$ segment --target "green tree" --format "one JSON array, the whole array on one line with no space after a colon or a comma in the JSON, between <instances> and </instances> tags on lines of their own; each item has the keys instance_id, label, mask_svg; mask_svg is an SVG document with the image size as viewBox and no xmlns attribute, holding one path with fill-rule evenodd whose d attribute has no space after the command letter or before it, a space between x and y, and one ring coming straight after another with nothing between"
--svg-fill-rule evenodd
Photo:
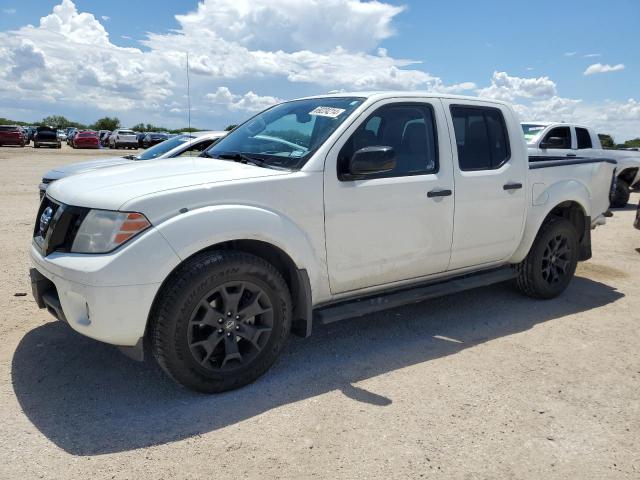
<instances>
[{"instance_id":1,"label":"green tree","mask_svg":"<svg viewBox=\"0 0 640 480\"><path fill-rule=\"evenodd\" d=\"M59 115L51 115L43 118L40 124L53 127L59 129L63 129L72 126L74 122L69 121L66 117Z\"/></svg>"},{"instance_id":2,"label":"green tree","mask_svg":"<svg viewBox=\"0 0 640 480\"><path fill-rule=\"evenodd\" d=\"M624 147L627 148L640 148L640 138L636 138L634 139L625 141L624 143Z\"/></svg>"},{"instance_id":3,"label":"green tree","mask_svg":"<svg viewBox=\"0 0 640 480\"><path fill-rule=\"evenodd\" d=\"M230 131L237 127L237 124L232 124L228 125L225 129L225 131Z\"/></svg>"},{"instance_id":4,"label":"green tree","mask_svg":"<svg viewBox=\"0 0 640 480\"><path fill-rule=\"evenodd\" d=\"M598 134L601 144L603 148L614 148L615 144L614 140L612 136L607 134Z\"/></svg>"},{"instance_id":5,"label":"green tree","mask_svg":"<svg viewBox=\"0 0 640 480\"><path fill-rule=\"evenodd\" d=\"M139 123L131 127L132 130L139 132L144 132L146 131L145 124L143 123Z\"/></svg>"},{"instance_id":6,"label":"green tree","mask_svg":"<svg viewBox=\"0 0 640 480\"><path fill-rule=\"evenodd\" d=\"M104 117L97 120L91 127L92 129L97 130L107 130L112 131L118 129L120 126L120 120L116 117Z\"/></svg>"}]
</instances>

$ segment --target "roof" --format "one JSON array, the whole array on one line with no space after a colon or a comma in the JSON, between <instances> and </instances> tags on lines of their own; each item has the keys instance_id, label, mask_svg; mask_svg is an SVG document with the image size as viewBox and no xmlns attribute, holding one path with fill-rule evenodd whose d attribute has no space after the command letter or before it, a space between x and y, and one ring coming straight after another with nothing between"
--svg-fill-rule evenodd
<instances>
[{"instance_id":1,"label":"roof","mask_svg":"<svg viewBox=\"0 0 640 480\"><path fill-rule=\"evenodd\" d=\"M382 99L402 97L407 98L440 98L466 100L483 101L505 105L509 105L508 103L500 100L490 99L474 96L455 95L446 93L439 93L423 91L368 91L360 92L357 91L353 92L340 92L304 97L301 99L324 98L349 97L363 97L369 99Z\"/></svg>"},{"instance_id":2,"label":"roof","mask_svg":"<svg viewBox=\"0 0 640 480\"><path fill-rule=\"evenodd\" d=\"M543 126L546 128L552 126L571 126L580 128L591 129L589 126L581 124L569 122L560 122L528 121L524 121L520 124L534 124Z\"/></svg>"}]
</instances>

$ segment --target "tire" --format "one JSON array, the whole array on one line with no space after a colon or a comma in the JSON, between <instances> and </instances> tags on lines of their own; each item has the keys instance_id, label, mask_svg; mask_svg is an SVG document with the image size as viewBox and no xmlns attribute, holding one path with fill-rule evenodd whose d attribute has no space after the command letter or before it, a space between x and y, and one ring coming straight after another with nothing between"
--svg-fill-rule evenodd
<instances>
[{"instance_id":1,"label":"tire","mask_svg":"<svg viewBox=\"0 0 640 480\"><path fill-rule=\"evenodd\" d=\"M150 341L154 357L169 376L186 387L204 393L215 393L235 389L251 383L265 373L277 358L284 346L291 327L291 298L289 290L282 276L275 267L258 257L240 252L226 251L215 251L195 255L169 277L151 314Z\"/></svg>"},{"instance_id":2,"label":"tire","mask_svg":"<svg viewBox=\"0 0 640 480\"><path fill-rule=\"evenodd\" d=\"M542 225L526 258L516 266L517 274L517 285L521 292L530 297L540 299L549 299L557 297L566 289L574 275L578 258L578 234L572 224L563 217L552 217Z\"/></svg>"},{"instance_id":3,"label":"tire","mask_svg":"<svg viewBox=\"0 0 640 480\"><path fill-rule=\"evenodd\" d=\"M40 147L39 144L38 144L34 142L33 148L38 148Z\"/></svg>"},{"instance_id":4,"label":"tire","mask_svg":"<svg viewBox=\"0 0 640 480\"><path fill-rule=\"evenodd\" d=\"M616 184L614 195L611 201L611 207L616 208L623 208L628 204L631 192L629 183L622 179L618 178Z\"/></svg>"}]
</instances>

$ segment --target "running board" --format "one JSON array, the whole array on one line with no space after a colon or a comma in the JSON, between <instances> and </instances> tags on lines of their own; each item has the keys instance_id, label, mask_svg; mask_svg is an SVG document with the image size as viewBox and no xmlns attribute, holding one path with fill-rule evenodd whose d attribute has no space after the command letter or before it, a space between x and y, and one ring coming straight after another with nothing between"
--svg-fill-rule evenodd
<instances>
[{"instance_id":1,"label":"running board","mask_svg":"<svg viewBox=\"0 0 640 480\"><path fill-rule=\"evenodd\" d=\"M443 280L442 279L429 283L381 294L376 296L363 297L358 299L344 301L340 303L321 308L314 311L314 318L324 324L361 316L383 310L389 309L459 292L510 280L515 278L517 274L513 267L503 267L502 268L463 275Z\"/></svg>"}]
</instances>

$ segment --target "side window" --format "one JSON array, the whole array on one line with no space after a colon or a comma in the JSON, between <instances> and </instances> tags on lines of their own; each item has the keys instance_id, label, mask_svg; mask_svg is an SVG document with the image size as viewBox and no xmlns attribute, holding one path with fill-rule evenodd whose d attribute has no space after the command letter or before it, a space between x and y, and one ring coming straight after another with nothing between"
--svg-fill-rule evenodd
<instances>
[{"instance_id":1,"label":"side window","mask_svg":"<svg viewBox=\"0 0 640 480\"><path fill-rule=\"evenodd\" d=\"M501 111L495 108L483 107L451 106L451 111L458 154L459 168L464 171L497 169L510 159L510 152L509 141L505 122Z\"/></svg>"},{"instance_id":2,"label":"side window","mask_svg":"<svg viewBox=\"0 0 640 480\"><path fill-rule=\"evenodd\" d=\"M541 144L547 143L551 137L555 137L562 138L564 142L563 146L557 147L555 148L566 149L571 149L571 134L570 127L558 127L554 128L546 135Z\"/></svg>"},{"instance_id":3,"label":"side window","mask_svg":"<svg viewBox=\"0 0 640 480\"><path fill-rule=\"evenodd\" d=\"M587 149L592 148L592 143L590 135L587 129L581 128L576 127L577 147L579 149Z\"/></svg>"},{"instance_id":4,"label":"side window","mask_svg":"<svg viewBox=\"0 0 640 480\"><path fill-rule=\"evenodd\" d=\"M392 104L381 107L376 111L356 130L345 144L338 155L338 174L347 173L350 159L357 150L372 146L387 146L394 148L396 163L396 167L390 172L380 175L380 177L393 177L435 173L438 169L438 153L435 121L432 106L424 104Z\"/></svg>"}]
</instances>

